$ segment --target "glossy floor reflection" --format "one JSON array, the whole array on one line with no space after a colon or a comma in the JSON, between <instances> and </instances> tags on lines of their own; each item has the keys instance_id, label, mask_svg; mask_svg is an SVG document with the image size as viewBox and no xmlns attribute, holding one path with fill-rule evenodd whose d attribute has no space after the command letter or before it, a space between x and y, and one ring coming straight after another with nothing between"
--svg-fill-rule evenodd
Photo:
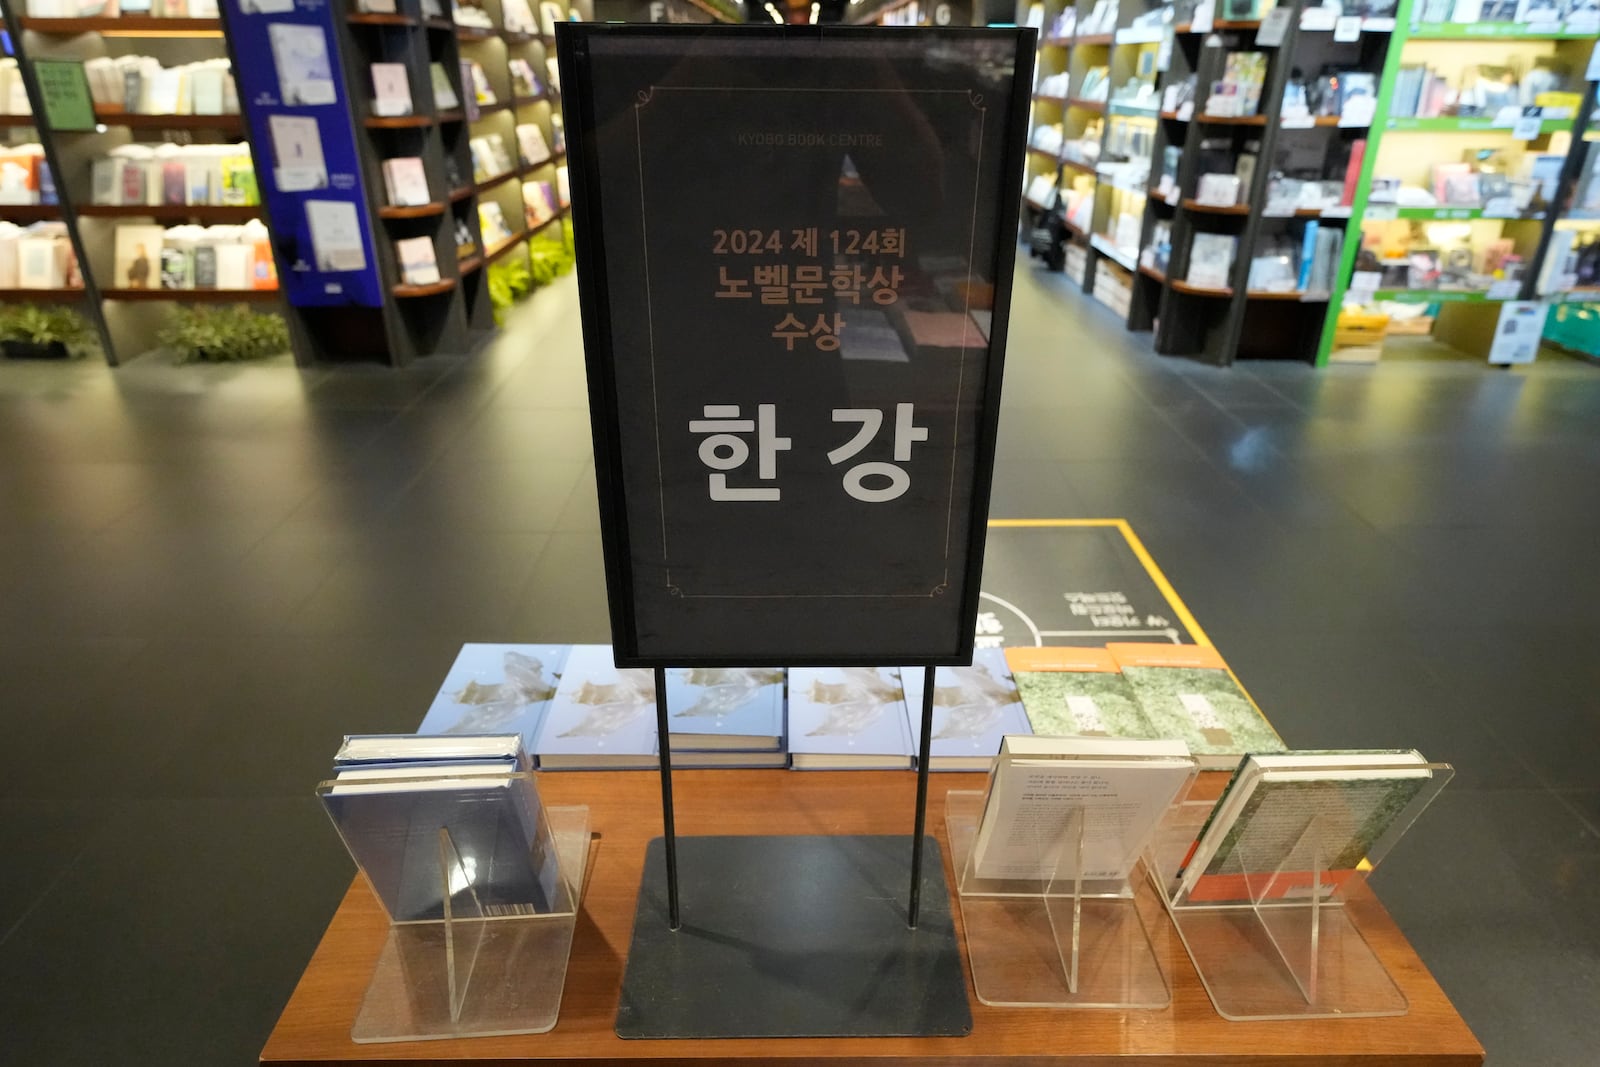
<instances>
[{"instance_id":1,"label":"glossy floor reflection","mask_svg":"<svg viewBox=\"0 0 1600 1067\"><path fill-rule=\"evenodd\" d=\"M462 641L605 641L607 631L574 289L569 279L523 308L499 343L472 361L434 360L409 370L49 366L0 365L0 872L0 1062L245 1065L257 1052L350 876L351 866L310 795L341 733L411 729ZM1600 368L1560 361L1510 373L1450 362L1328 369L1258 363L1224 371L1154 357L1106 311L1025 264L1019 275L993 513L997 517L1125 516L1293 746L1414 746L1457 765L1459 777L1376 878L1379 891L1500 1066L1593 1065L1593 1008L1600 1000L1600 673L1589 636L1600 620L1600 571L1589 559L1600 517Z\"/></svg>"}]
</instances>

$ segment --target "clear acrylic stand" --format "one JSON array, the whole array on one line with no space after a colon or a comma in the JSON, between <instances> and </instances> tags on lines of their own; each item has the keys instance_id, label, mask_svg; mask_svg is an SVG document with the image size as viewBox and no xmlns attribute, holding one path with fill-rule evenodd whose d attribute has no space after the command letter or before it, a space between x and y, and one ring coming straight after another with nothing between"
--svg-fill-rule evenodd
<instances>
[{"instance_id":1,"label":"clear acrylic stand","mask_svg":"<svg viewBox=\"0 0 1600 1067\"><path fill-rule=\"evenodd\" d=\"M547 807L546 813L566 892L555 910L535 915L501 916L486 914L472 889L473 877L446 830L439 830L439 870L445 913L441 920L393 923L351 1032L352 1040L363 1043L548 1032L557 1021L589 850L588 807Z\"/></svg>"},{"instance_id":2,"label":"clear acrylic stand","mask_svg":"<svg viewBox=\"0 0 1600 1067\"><path fill-rule=\"evenodd\" d=\"M1235 902L1210 904L1174 898L1174 878L1214 805L1206 802L1178 805L1147 854L1147 867L1202 982L1220 1016L1236 1021L1404 1015L1409 1007L1407 999L1362 934L1350 903L1371 897L1366 878L1454 774L1447 764L1416 765L1430 777L1353 869L1332 852L1348 846L1351 828L1334 815L1306 813L1306 822L1289 848L1262 846L1263 837L1282 835L1282 825L1243 833L1235 848L1240 859Z\"/></svg>"},{"instance_id":3,"label":"clear acrylic stand","mask_svg":"<svg viewBox=\"0 0 1600 1067\"><path fill-rule=\"evenodd\" d=\"M986 794L975 791L953 791L946 793L946 820L974 987L980 1002L998 1006L1069 1008L1165 1008L1171 993L1128 881L1084 881L1081 860L1089 818L1084 808L1071 808L1057 826L1042 828L1039 837L1040 869L1053 873L1037 880L983 880L974 875L974 848Z\"/></svg>"}]
</instances>

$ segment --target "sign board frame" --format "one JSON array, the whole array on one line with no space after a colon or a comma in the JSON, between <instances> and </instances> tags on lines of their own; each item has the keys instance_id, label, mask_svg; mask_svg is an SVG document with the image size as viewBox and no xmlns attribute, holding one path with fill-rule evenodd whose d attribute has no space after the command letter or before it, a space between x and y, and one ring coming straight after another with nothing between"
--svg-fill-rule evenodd
<instances>
[{"instance_id":1,"label":"sign board frame","mask_svg":"<svg viewBox=\"0 0 1600 1067\"><path fill-rule=\"evenodd\" d=\"M566 96L573 219L612 639L618 667L741 666L963 665L971 661L995 449L1025 155L1034 31L1025 29L756 26L675 26L564 24L558 28L562 82ZM964 513L951 512L968 549L957 571L961 583L948 647L909 647L886 638L884 647L853 647L848 651L807 649L802 638L791 653L778 650L779 640L758 651L707 647L664 648L641 640L633 549L642 532L631 521L629 493L625 485L621 395L640 383L623 381L617 370L617 320L611 292L613 266L606 249L606 201L601 195L603 172L597 132L605 117L597 115L589 55L590 42L601 37L669 40L685 52L696 39L712 38L756 42L841 42L860 56L862 43L914 37L931 49L942 42L981 41L1015 50L1015 64L1007 98L991 105L999 116L1001 150L991 184L996 191L992 260L984 262L993 280L992 316L983 373L983 399L975 406L976 438L971 445L971 480ZM834 600L842 611L850 611L849 593L828 593L802 598L815 601ZM764 611L773 632L782 631L781 613ZM786 592L766 599L803 599ZM665 516L665 482L659 511Z\"/></svg>"}]
</instances>

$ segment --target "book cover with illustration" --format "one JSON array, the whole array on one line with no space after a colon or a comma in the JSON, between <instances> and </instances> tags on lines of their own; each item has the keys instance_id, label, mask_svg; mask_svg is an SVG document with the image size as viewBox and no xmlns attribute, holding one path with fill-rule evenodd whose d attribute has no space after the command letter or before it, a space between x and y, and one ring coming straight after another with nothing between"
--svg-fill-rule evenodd
<instances>
[{"instance_id":1,"label":"book cover with illustration","mask_svg":"<svg viewBox=\"0 0 1600 1067\"><path fill-rule=\"evenodd\" d=\"M978 649L970 666L936 668L929 764L930 771L989 771L1005 736L1032 734L1021 698L1002 649ZM925 669L920 667L900 668L907 722L916 754L920 752Z\"/></svg>"},{"instance_id":2,"label":"book cover with illustration","mask_svg":"<svg viewBox=\"0 0 1600 1067\"><path fill-rule=\"evenodd\" d=\"M541 769L636 769L657 767L657 742L653 672L645 669L617 669L610 645L579 645L571 648L553 701L534 747Z\"/></svg>"},{"instance_id":3,"label":"book cover with illustration","mask_svg":"<svg viewBox=\"0 0 1600 1067\"><path fill-rule=\"evenodd\" d=\"M894 668L794 668L789 671L789 746L794 769L908 769L913 763L912 739L904 711L904 698L899 671Z\"/></svg>"},{"instance_id":4,"label":"book cover with illustration","mask_svg":"<svg viewBox=\"0 0 1600 1067\"><path fill-rule=\"evenodd\" d=\"M782 748L784 671L777 668L679 668L666 671L671 743L675 754L679 749L718 749L774 751Z\"/></svg>"},{"instance_id":5,"label":"book cover with illustration","mask_svg":"<svg viewBox=\"0 0 1600 1067\"><path fill-rule=\"evenodd\" d=\"M555 694L569 650L566 645L464 644L418 728L418 734L521 734L525 751L531 754Z\"/></svg>"},{"instance_id":6,"label":"book cover with illustration","mask_svg":"<svg viewBox=\"0 0 1600 1067\"><path fill-rule=\"evenodd\" d=\"M1122 676L1115 658L1102 647L1013 647L1004 653L1012 671L1033 733L1042 736L1077 736L1152 739L1161 736L1146 717L1128 681Z\"/></svg>"},{"instance_id":7,"label":"book cover with illustration","mask_svg":"<svg viewBox=\"0 0 1600 1067\"><path fill-rule=\"evenodd\" d=\"M1143 712L1158 736L1185 740L1204 769L1229 769L1246 753L1272 753L1285 751L1284 743L1240 687L1215 648L1192 645L1113 643L1107 645L1138 699Z\"/></svg>"},{"instance_id":8,"label":"book cover with illustration","mask_svg":"<svg viewBox=\"0 0 1600 1067\"><path fill-rule=\"evenodd\" d=\"M337 92L333 78L326 33L321 26L287 23L269 23L267 27L283 104L287 106L311 106L332 104L337 101Z\"/></svg>"}]
</instances>

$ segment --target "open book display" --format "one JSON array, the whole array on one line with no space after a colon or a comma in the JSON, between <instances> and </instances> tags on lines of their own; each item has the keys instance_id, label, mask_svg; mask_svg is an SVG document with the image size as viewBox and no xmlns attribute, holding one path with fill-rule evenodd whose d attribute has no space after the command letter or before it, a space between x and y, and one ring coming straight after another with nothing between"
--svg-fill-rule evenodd
<instances>
[{"instance_id":1,"label":"open book display","mask_svg":"<svg viewBox=\"0 0 1600 1067\"><path fill-rule=\"evenodd\" d=\"M330 777L317 791L341 837L391 920L389 935L350 1035L357 1043L546 1032L556 1025L589 846L587 807L546 808L541 802L517 734L442 737L410 735L347 738Z\"/></svg>"},{"instance_id":2,"label":"open book display","mask_svg":"<svg viewBox=\"0 0 1600 1067\"><path fill-rule=\"evenodd\" d=\"M953 791L946 794L946 818L973 982L979 1000L992 1005L1082 1008L1164 1008L1170 1001L1170 989L1136 904L1132 875L1159 822L1192 785L1198 769L1184 742L1087 738L1005 737L984 793Z\"/></svg>"},{"instance_id":3,"label":"open book display","mask_svg":"<svg viewBox=\"0 0 1600 1067\"><path fill-rule=\"evenodd\" d=\"M1235 1020L1398 1015L1407 1012L1406 999L1361 934L1356 921L1367 877L1454 774L1449 765L1430 763L1415 751L1288 753L1246 756L1216 803L1184 804L1169 820L1147 856L1153 879L1219 1015Z\"/></svg>"}]
</instances>

